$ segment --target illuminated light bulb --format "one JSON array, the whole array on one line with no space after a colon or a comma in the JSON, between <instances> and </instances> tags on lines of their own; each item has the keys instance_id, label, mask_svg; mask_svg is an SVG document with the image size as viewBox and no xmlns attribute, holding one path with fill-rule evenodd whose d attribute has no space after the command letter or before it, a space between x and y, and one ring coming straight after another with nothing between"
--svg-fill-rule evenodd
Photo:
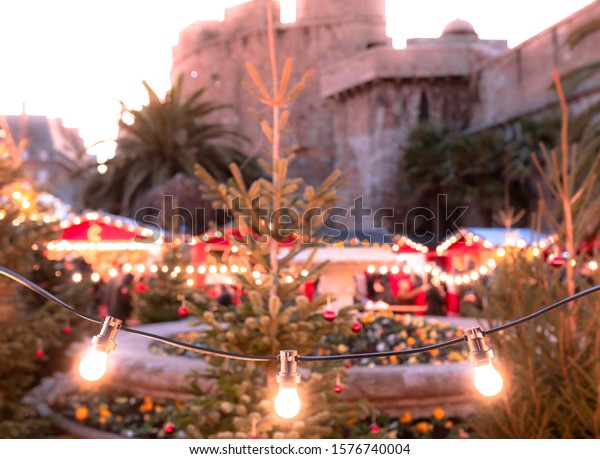
<instances>
[{"instance_id":1,"label":"illuminated light bulb","mask_svg":"<svg viewBox=\"0 0 600 459\"><path fill-rule=\"evenodd\" d=\"M156 273L158 270L158 266L154 264L150 266L150 270L152 273Z\"/></svg>"},{"instance_id":2,"label":"illuminated light bulb","mask_svg":"<svg viewBox=\"0 0 600 459\"><path fill-rule=\"evenodd\" d=\"M501 247L497 249L497 255L500 257L502 257L506 255L506 252L504 248Z\"/></svg>"},{"instance_id":3,"label":"illuminated light bulb","mask_svg":"<svg viewBox=\"0 0 600 459\"><path fill-rule=\"evenodd\" d=\"M300 274L304 277L307 277L309 274L308 270L304 269L302 269Z\"/></svg>"},{"instance_id":4,"label":"illuminated light bulb","mask_svg":"<svg viewBox=\"0 0 600 459\"><path fill-rule=\"evenodd\" d=\"M397 265L393 265L395 266L392 266L391 271L392 274L398 274L400 270L400 269Z\"/></svg>"},{"instance_id":5,"label":"illuminated light bulb","mask_svg":"<svg viewBox=\"0 0 600 459\"><path fill-rule=\"evenodd\" d=\"M232 273L236 273L240 270L239 269L238 265L234 264L232 265L231 265L230 269Z\"/></svg>"},{"instance_id":6,"label":"illuminated light bulb","mask_svg":"<svg viewBox=\"0 0 600 459\"><path fill-rule=\"evenodd\" d=\"M91 274L91 280L94 282L99 282L101 278L100 274L96 272L95 272Z\"/></svg>"},{"instance_id":7,"label":"illuminated light bulb","mask_svg":"<svg viewBox=\"0 0 600 459\"><path fill-rule=\"evenodd\" d=\"M105 316L100 333L92 338L92 350L80 361L79 368L79 372L82 377L89 381L95 381L101 378L106 373L108 354L116 348L115 338L122 325L122 321L111 316Z\"/></svg>"},{"instance_id":8,"label":"illuminated light bulb","mask_svg":"<svg viewBox=\"0 0 600 459\"><path fill-rule=\"evenodd\" d=\"M285 278L286 283L291 283L295 280L294 279L291 275L287 275Z\"/></svg>"},{"instance_id":9,"label":"illuminated light bulb","mask_svg":"<svg viewBox=\"0 0 600 459\"><path fill-rule=\"evenodd\" d=\"M252 273L253 278L258 279L262 276L261 275L260 271L256 270Z\"/></svg>"},{"instance_id":10,"label":"illuminated light bulb","mask_svg":"<svg viewBox=\"0 0 600 459\"><path fill-rule=\"evenodd\" d=\"M406 274L410 274L412 270L410 266L409 265L405 265L402 269L403 273Z\"/></svg>"},{"instance_id":11,"label":"illuminated light bulb","mask_svg":"<svg viewBox=\"0 0 600 459\"><path fill-rule=\"evenodd\" d=\"M367 272L371 274L373 274L375 271L375 266L373 265L369 265L367 268Z\"/></svg>"},{"instance_id":12,"label":"illuminated light bulb","mask_svg":"<svg viewBox=\"0 0 600 459\"><path fill-rule=\"evenodd\" d=\"M474 366L474 383L475 387L482 395L490 397L498 394L503 389L503 379L500 373L493 367L492 360L494 356L492 349L486 345L482 329L478 327L473 329L466 331L465 335L469 349L469 358Z\"/></svg>"},{"instance_id":13,"label":"illuminated light bulb","mask_svg":"<svg viewBox=\"0 0 600 459\"><path fill-rule=\"evenodd\" d=\"M588 263L588 268L593 271L597 270L598 268L598 263L595 261L593 260Z\"/></svg>"},{"instance_id":14,"label":"illuminated light bulb","mask_svg":"<svg viewBox=\"0 0 600 459\"><path fill-rule=\"evenodd\" d=\"M80 361L79 368L79 372L82 378L88 381L97 381L105 374L107 367L107 362L108 356L105 352L93 349Z\"/></svg>"},{"instance_id":15,"label":"illuminated light bulb","mask_svg":"<svg viewBox=\"0 0 600 459\"><path fill-rule=\"evenodd\" d=\"M73 274L72 277L73 282L78 283L82 281L82 274L78 272L77 272Z\"/></svg>"},{"instance_id":16,"label":"illuminated light bulb","mask_svg":"<svg viewBox=\"0 0 600 459\"><path fill-rule=\"evenodd\" d=\"M195 270L193 266L192 265L188 265L186 268L186 273L191 274L193 274Z\"/></svg>"},{"instance_id":17,"label":"illuminated light bulb","mask_svg":"<svg viewBox=\"0 0 600 459\"><path fill-rule=\"evenodd\" d=\"M207 266L201 265L198 268L198 273L201 274L205 274L207 270L206 267Z\"/></svg>"},{"instance_id":18,"label":"illuminated light bulb","mask_svg":"<svg viewBox=\"0 0 600 459\"><path fill-rule=\"evenodd\" d=\"M384 275L388 273L388 268L385 266L381 266L379 269L380 274Z\"/></svg>"},{"instance_id":19,"label":"illuminated light bulb","mask_svg":"<svg viewBox=\"0 0 600 459\"><path fill-rule=\"evenodd\" d=\"M111 277L115 277L118 273L117 269L115 268L110 268L109 272L109 276Z\"/></svg>"},{"instance_id":20,"label":"illuminated light bulb","mask_svg":"<svg viewBox=\"0 0 600 459\"><path fill-rule=\"evenodd\" d=\"M208 270L209 270L209 273L214 274L217 272L217 267L215 265L211 265Z\"/></svg>"},{"instance_id":21,"label":"illuminated light bulb","mask_svg":"<svg viewBox=\"0 0 600 459\"><path fill-rule=\"evenodd\" d=\"M482 395L490 397L499 394L503 387L503 379L500 373L496 370L491 362L490 363L475 367L474 384L476 388Z\"/></svg>"},{"instance_id":22,"label":"illuminated light bulb","mask_svg":"<svg viewBox=\"0 0 600 459\"><path fill-rule=\"evenodd\" d=\"M227 273L227 271L228 269L226 265L221 265L219 268L219 272L223 274Z\"/></svg>"},{"instance_id":23,"label":"illuminated light bulb","mask_svg":"<svg viewBox=\"0 0 600 459\"><path fill-rule=\"evenodd\" d=\"M299 412L301 408L301 401L297 391L297 387L301 380L301 376L297 371L297 361L298 355L296 350L282 350L279 357L280 365L280 371L277 375L277 381L280 386L279 392L274 401L274 409L279 416L285 419L290 419L296 416Z\"/></svg>"}]
</instances>

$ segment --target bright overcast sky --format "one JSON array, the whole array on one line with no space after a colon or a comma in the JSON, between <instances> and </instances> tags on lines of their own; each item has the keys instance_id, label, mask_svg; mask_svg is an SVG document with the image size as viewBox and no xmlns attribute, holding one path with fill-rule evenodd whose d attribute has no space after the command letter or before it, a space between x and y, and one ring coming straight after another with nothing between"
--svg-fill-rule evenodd
<instances>
[{"instance_id":1,"label":"bright overcast sky","mask_svg":"<svg viewBox=\"0 0 600 459\"><path fill-rule=\"evenodd\" d=\"M115 138L120 100L131 106L145 103L145 92L140 81L145 80L162 96L168 90L172 46L176 44L180 30L196 20L222 18L224 5L239 4L240 0L0 0L0 42L2 46L2 64L0 74L0 114L19 114L25 104L26 113L64 119L66 126L77 127L88 145L99 140ZM591 0L387 0L388 32L398 46L410 37L438 37L447 23L457 18L469 21L482 39L507 39L511 48L588 4Z\"/></svg>"}]
</instances>

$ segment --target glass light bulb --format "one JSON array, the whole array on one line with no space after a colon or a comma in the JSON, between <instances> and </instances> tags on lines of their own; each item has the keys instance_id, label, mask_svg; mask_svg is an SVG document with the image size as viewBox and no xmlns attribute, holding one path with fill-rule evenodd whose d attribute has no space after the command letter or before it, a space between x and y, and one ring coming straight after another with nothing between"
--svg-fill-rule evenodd
<instances>
[{"instance_id":1,"label":"glass light bulb","mask_svg":"<svg viewBox=\"0 0 600 459\"><path fill-rule=\"evenodd\" d=\"M491 362L489 364L481 365L474 368L475 372L474 377L474 384L477 390L484 396L495 396L503 389L503 379L501 375L494 367Z\"/></svg>"},{"instance_id":2,"label":"glass light bulb","mask_svg":"<svg viewBox=\"0 0 600 459\"><path fill-rule=\"evenodd\" d=\"M274 402L274 407L277 414L282 418L289 419L295 417L299 413L301 406L301 401L297 392L297 387L280 387L279 392Z\"/></svg>"},{"instance_id":3,"label":"glass light bulb","mask_svg":"<svg viewBox=\"0 0 600 459\"><path fill-rule=\"evenodd\" d=\"M106 373L108 354L93 348L79 363L79 374L86 380L91 381L95 381L101 378Z\"/></svg>"}]
</instances>

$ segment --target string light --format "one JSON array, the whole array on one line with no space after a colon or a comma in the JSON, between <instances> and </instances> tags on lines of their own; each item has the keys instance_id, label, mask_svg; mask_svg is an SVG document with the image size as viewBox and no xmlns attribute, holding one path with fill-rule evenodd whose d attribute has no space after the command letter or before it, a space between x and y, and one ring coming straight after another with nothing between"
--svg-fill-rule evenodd
<instances>
[{"instance_id":1,"label":"string light","mask_svg":"<svg viewBox=\"0 0 600 459\"><path fill-rule=\"evenodd\" d=\"M280 371L277 375L277 382L280 386L278 394L274 402L274 408L277 414L281 417L287 419L295 417L299 412L301 408L301 401L297 391L297 386L301 381L301 377L297 370L297 366L298 354L296 350L282 350L279 355L280 367Z\"/></svg>"},{"instance_id":2,"label":"string light","mask_svg":"<svg viewBox=\"0 0 600 459\"><path fill-rule=\"evenodd\" d=\"M124 327L119 319L107 315L103 322L73 308L34 283L6 268L0 267L1 274L27 287L70 312L80 317L102 325L102 331L92 339L92 350L81 362L79 368L83 377L91 381L99 380L105 372L108 354L116 347L115 338L119 330L156 340L188 351L225 358L249 361L280 361L280 370L276 377L280 387L279 393L275 400L275 410L280 416L288 419L296 416L301 408L301 402L296 390L302 379L296 368L299 362L331 361L399 356L428 352L458 344L466 341L469 348L469 357L475 368L474 386L484 395L491 396L498 394L503 388L503 378L493 366L492 361L494 357L493 351L485 342L485 336L500 332L531 320L559 307L596 292L600 291L600 284L588 288L528 315L485 331L478 327L465 331L463 336L439 343L416 348L355 354L299 356L296 350L283 350L276 356L258 356L228 352L185 343L172 339L135 329Z\"/></svg>"},{"instance_id":3,"label":"string light","mask_svg":"<svg viewBox=\"0 0 600 459\"><path fill-rule=\"evenodd\" d=\"M122 321L111 316L106 316L100 333L92 338L92 349L81 361L79 365L79 372L82 377L89 381L95 381L100 379L106 372L108 354L116 348L115 338L122 325Z\"/></svg>"},{"instance_id":4,"label":"string light","mask_svg":"<svg viewBox=\"0 0 600 459\"><path fill-rule=\"evenodd\" d=\"M502 390L503 384L503 380L501 375L494 367L492 363L492 359L494 355L492 349L488 347L485 342L483 333L479 327L467 331L465 335L469 349L469 358L475 369L474 384L476 388L482 395L489 396L497 395Z\"/></svg>"}]
</instances>

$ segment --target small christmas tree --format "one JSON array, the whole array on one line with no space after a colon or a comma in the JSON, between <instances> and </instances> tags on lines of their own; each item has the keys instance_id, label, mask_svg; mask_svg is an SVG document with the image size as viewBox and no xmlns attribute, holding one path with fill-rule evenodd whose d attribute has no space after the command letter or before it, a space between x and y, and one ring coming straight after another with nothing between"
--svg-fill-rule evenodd
<instances>
[{"instance_id":1,"label":"small christmas tree","mask_svg":"<svg viewBox=\"0 0 600 459\"><path fill-rule=\"evenodd\" d=\"M42 378L65 361L64 349L76 336L68 321L69 313L54 305L50 306L42 297L31 292L13 281L0 276L0 362L0 438L30 438L47 436L52 433L48 422L38 418L32 408L22 402L23 395ZM46 259L41 252L41 244L53 234L52 227L48 222L53 218L49 212L38 204L39 193L21 176L20 153L26 145L25 140L17 145L13 140L7 123L0 119L3 136L0 140L0 200L2 204L0 211L0 265L35 281L52 293L72 304L84 305L83 299L85 295L75 289L67 271Z\"/></svg>"},{"instance_id":2,"label":"small christmas tree","mask_svg":"<svg viewBox=\"0 0 600 459\"><path fill-rule=\"evenodd\" d=\"M281 350L294 349L300 356L313 354L325 345L323 338L329 334L352 334L353 304L336 312L328 306L328 295L307 296L303 289L306 283L318 282L321 266L311 262L319 242L318 237L325 224L325 212L334 202L342 179L339 171L332 173L317 189L307 186L301 191L302 179L287 177L288 164L293 160L292 148L281 148L289 117L289 106L312 74L307 73L290 89L292 62L287 58L280 75L274 67L275 55L272 20L269 9L269 49L273 69L271 90L264 85L260 76L250 63L245 64L253 84L245 87L264 105L270 108L271 119L267 120L255 112L265 137L269 143L272 162L261 164L271 175L271 180L258 179L247 187L237 166L230 165L233 179L226 183L219 183L203 168L197 165L197 175L205 185L204 190L217 207L223 206L229 210L235 227L227 236L230 244L247 254L251 269L235 276L244 293L238 305L231 307L216 306L216 311L190 309L207 327L200 340L203 344L226 351L244 354L277 356ZM284 420L276 415L273 409L273 401L277 391L275 376L279 368L276 363L250 362L210 357L212 369L208 376L218 381L214 391L206 393L195 382L196 375L191 375L192 387L197 396L195 402L186 405L186 413L178 422L187 425L188 435L198 438L324 438L351 435L348 420L370 416L367 404L351 406L343 402L342 379L346 371L343 363L330 362L302 365L303 378L298 390L304 403L297 419ZM312 251L306 262L299 263L294 260L304 250Z\"/></svg>"},{"instance_id":3,"label":"small christmas tree","mask_svg":"<svg viewBox=\"0 0 600 459\"><path fill-rule=\"evenodd\" d=\"M534 319L529 322L490 336L494 351L505 379L505 392L495 399L482 401L474 419L473 428L479 436L489 438L600 438L600 366L599 362L600 324L598 295L585 297ZM490 308L484 313L492 326L525 316L599 282L600 278L592 260L598 254L584 248L591 238L597 237L597 217L600 210L600 197L596 191L600 157L596 155L596 164L592 167L583 164L576 148L568 145L568 109L556 72L554 78L563 114L560 151L543 151L544 164L532 157L548 192L539 196L549 196L549 200L541 199L540 227L543 217L558 240L549 249L542 243L536 247L509 250L497 268L488 288L480 293L488 297ZM546 256L538 256L546 250Z\"/></svg>"}]
</instances>

